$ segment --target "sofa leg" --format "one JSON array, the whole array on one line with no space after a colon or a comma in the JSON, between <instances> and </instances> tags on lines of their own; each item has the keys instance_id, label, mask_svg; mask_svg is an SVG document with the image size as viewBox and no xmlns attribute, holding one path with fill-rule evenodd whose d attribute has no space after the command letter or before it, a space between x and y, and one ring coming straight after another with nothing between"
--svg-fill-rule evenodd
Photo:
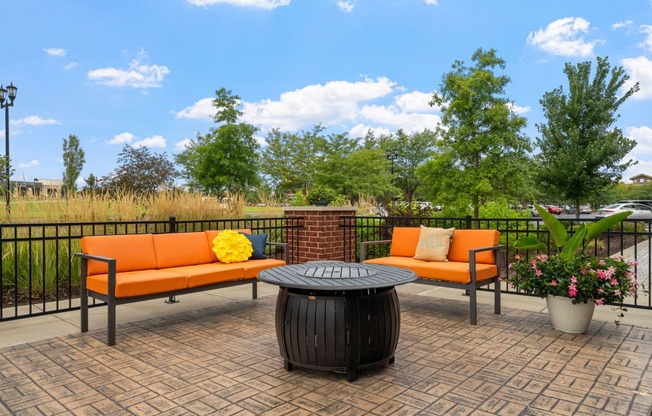
<instances>
[{"instance_id":1,"label":"sofa leg","mask_svg":"<svg viewBox=\"0 0 652 416\"><path fill-rule=\"evenodd\" d=\"M107 321L108 326L107 330L108 334L107 345L111 346L115 345L116 341L116 304L114 300L109 299L108 306L108 323Z\"/></svg>"},{"instance_id":2,"label":"sofa leg","mask_svg":"<svg viewBox=\"0 0 652 416\"><path fill-rule=\"evenodd\" d=\"M494 296L495 314L501 314L501 290L500 281L498 280L493 284L495 285L494 290Z\"/></svg>"},{"instance_id":3,"label":"sofa leg","mask_svg":"<svg viewBox=\"0 0 652 416\"><path fill-rule=\"evenodd\" d=\"M477 290L474 286L469 290L470 302L470 324L473 325L477 325Z\"/></svg>"},{"instance_id":4,"label":"sofa leg","mask_svg":"<svg viewBox=\"0 0 652 416\"><path fill-rule=\"evenodd\" d=\"M255 279L252 283L252 299L257 299L257 282Z\"/></svg>"}]
</instances>

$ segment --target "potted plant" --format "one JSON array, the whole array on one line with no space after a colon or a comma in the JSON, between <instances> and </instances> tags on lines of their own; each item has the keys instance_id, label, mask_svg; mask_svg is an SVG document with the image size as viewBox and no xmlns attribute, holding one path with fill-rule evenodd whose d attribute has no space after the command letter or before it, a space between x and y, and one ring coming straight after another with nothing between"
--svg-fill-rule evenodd
<instances>
[{"instance_id":1,"label":"potted plant","mask_svg":"<svg viewBox=\"0 0 652 416\"><path fill-rule=\"evenodd\" d=\"M567 332L578 333L586 332L590 323L595 305L601 305L609 303L622 303L625 297L633 295L638 288L632 268L636 263L626 261L620 257L601 258L584 252L586 243L629 216L630 211L608 216L595 223L579 225L573 234L569 233L560 221L540 206L535 204L536 209L547 227L557 252L551 255L539 254L532 258L517 254L509 267L509 277L505 279L510 286L523 292L546 298L549 313L554 328ZM512 247L522 250L546 250L546 245L536 237L528 236L517 240ZM625 309L620 305L616 325L624 315Z\"/></svg>"},{"instance_id":2,"label":"potted plant","mask_svg":"<svg viewBox=\"0 0 652 416\"><path fill-rule=\"evenodd\" d=\"M336 196L334 191L327 187L320 185L315 185L306 193L306 200L311 204L319 206L327 206L330 202Z\"/></svg>"}]
</instances>

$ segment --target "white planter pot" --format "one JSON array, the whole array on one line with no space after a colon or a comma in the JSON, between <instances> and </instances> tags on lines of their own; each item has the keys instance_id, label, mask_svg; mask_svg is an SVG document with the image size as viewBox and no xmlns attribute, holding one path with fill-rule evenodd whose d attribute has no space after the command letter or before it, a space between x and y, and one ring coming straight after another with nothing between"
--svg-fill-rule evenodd
<instances>
[{"instance_id":1,"label":"white planter pot","mask_svg":"<svg viewBox=\"0 0 652 416\"><path fill-rule=\"evenodd\" d=\"M553 327L558 330L569 333L585 333L591 322L596 303L592 302L573 304L571 298L548 295L546 301L549 314Z\"/></svg>"}]
</instances>

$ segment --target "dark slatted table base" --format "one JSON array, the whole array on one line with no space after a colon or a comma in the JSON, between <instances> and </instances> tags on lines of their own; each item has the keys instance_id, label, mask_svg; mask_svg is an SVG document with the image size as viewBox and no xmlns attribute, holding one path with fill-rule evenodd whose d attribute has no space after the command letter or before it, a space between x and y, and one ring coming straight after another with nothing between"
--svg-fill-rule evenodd
<instances>
[{"instance_id":1,"label":"dark slatted table base","mask_svg":"<svg viewBox=\"0 0 652 416\"><path fill-rule=\"evenodd\" d=\"M300 289L282 287L279 292L276 310L276 330L281 355L285 362L285 368L291 371L294 365L312 369L346 372L350 382L356 379L360 368L385 362L393 363L395 350L398 342L400 322L400 309L397 294L393 287L372 289L337 291Z\"/></svg>"}]
</instances>

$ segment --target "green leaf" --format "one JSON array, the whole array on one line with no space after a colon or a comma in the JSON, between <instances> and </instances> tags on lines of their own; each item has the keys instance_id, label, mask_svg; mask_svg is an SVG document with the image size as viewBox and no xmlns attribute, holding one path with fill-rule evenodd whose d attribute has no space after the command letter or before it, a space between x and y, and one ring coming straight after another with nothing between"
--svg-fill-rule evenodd
<instances>
[{"instance_id":1,"label":"green leaf","mask_svg":"<svg viewBox=\"0 0 652 416\"><path fill-rule=\"evenodd\" d=\"M575 256L583 241L587 231L587 227L583 224L578 227L577 232L570 237L564 245L562 252L560 253L560 257L565 260L570 261Z\"/></svg>"},{"instance_id":2,"label":"green leaf","mask_svg":"<svg viewBox=\"0 0 652 416\"><path fill-rule=\"evenodd\" d=\"M568 238L568 234L563 224L555 217L551 214L544 208L537 204L534 205L534 206L548 229L555 244L557 248L563 247L566 242Z\"/></svg>"},{"instance_id":3,"label":"green leaf","mask_svg":"<svg viewBox=\"0 0 652 416\"><path fill-rule=\"evenodd\" d=\"M586 239L591 240L618 223L625 219L632 214L632 211L627 211L619 213L604 218L597 222L590 224L587 228Z\"/></svg>"}]
</instances>

